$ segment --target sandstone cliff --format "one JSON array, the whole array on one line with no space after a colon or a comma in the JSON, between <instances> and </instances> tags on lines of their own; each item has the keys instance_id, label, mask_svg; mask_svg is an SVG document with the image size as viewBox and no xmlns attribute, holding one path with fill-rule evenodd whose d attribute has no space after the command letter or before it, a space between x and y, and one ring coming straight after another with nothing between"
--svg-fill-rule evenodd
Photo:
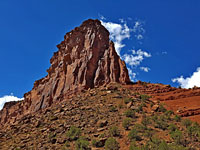
<instances>
[{"instance_id":1,"label":"sandstone cliff","mask_svg":"<svg viewBox=\"0 0 200 150\"><path fill-rule=\"evenodd\" d=\"M15 103L6 104L2 111L0 111L0 123L2 124L15 122L17 118L29 113L38 111L49 106L56 101L63 100L65 96L85 89L102 86L107 84L111 82L117 82L123 84L127 84L131 82L128 75L128 71L126 67L125 62L120 59L115 50L114 43L109 40L109 33L104 26L101 25L100 21L90 19L84 22L83 22L81 26L76 28L64 36L64 41L57 45L58 49L54 54L50 61L51 65L49 69L47 70L48 74L47 76L41 79L36 81L32 90L24 95L24 101Z\"/></svg>"}]
</instances>

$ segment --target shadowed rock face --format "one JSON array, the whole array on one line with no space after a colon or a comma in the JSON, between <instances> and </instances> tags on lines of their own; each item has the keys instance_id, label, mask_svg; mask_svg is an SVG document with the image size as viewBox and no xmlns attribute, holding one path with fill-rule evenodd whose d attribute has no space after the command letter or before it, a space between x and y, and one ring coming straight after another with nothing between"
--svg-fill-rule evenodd
<instances>
[{"instance_id":1,"label":"shadowed rock face","mask_svg":"<svg viewBox=\"0 0 200 150\"><path fill-rule=\"evenodd\" d=\"M76 28L64 36L64 41L57 45L58 49L54 54L50 61L51 65L49 69L47 70L48 74L47 76L41 79L36 81L32 90L24 95L24 101L13 105L5 105L11 107L5 107L0 113L0 121L3 125L6 122L14 122L17 117L33 112L35 112L43 108L50 106L53 102L64 99L65 96L76 92L81 90L100 86L105 85L111 82L117 82L122 84L126 84L130 83L127 69L124 61L122 61L115 51L114 43L109 40L109 33L101 23L97 20L92 20L90 19L84 22L83 22L81 26Z\"/></svg>"}]
</instances>

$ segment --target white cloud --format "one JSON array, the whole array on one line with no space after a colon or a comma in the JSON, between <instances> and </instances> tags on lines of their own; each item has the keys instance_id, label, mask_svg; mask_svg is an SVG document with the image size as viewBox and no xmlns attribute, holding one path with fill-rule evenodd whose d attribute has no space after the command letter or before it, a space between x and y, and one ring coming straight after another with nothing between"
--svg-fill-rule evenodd
<instances>
[{"instance_id":1,"label":"white cloud","mask_svg":"<svg viewBox=\"0 0 200 150\"><path fill-rule=\"evenodd\" d=\"M146 67L140 67L141 70L145 72L149 72L150 70L150 68Z\"/></svg>"},{"instance_id":2,"label":"white cloud","mask_svg":"<svg viewBox=\"0 0 200 150\"><path fill-rule=\"evenodd\" d=\"M123 57L122 57L127 64L133 67L140 65L141 63L144 59L145 57L149 58L147 57L151 57L151 54L147 52L143 51L140 49L139 50L135 51L137 50L132 50L132 54L124 54Z\"/></svg>"},{"instance_id":3,"label":"white cloud","mask_svg":"<svg viewBox=\"0 0 200 150\"><path fill-rule=\"evenodd\" d=\"M15 101L20 101L24 99L22 98L20 98L13 96L12 92L11 95L6 95L0 98L0 110L1 110L6 102Z\"/></svg>"},{"instance_id":4,"label":"white cloud","mask_svg":"<svg viewBox=\"0 0 200 150\"><path fill-rule=\"evenodd\" d=\"M131 27L128 26L126 20L122 19L119 19L119 23L109 22L105 21L104 17L100 17L102 25L110 32L110 39L114 42L115 46L115 48L119 56L126 62L129 73L129 75L132 81L135 81L135 78L137 74L133 72L135 68L136 67L140 65L142 61L146 58L151 57L151 54L140 49L136 51L137 50L132 50L132 52L133 53L129 54L125 51L123 51L123 55L121 55L122 47L123 49L126 45L124 44L124 40L132 37L133 40L134 38L134 42L139 42L137 43L142 44L142 39L144 39L145 30L143 26L144 26L144 22L138 20L133 23L135 24ZM149 68L144 68L143 70L147 72L151 69ZM129 21L132 21L132 18L128 18Z\"/></svg>"},{"instance_id":5,"label":"white cloud","mask_svg":"<svg viewBox=\"0 0 200 150\"><path fill-rule=\"evenodd\" d=\"M178 82L182 88L191 88L195 86L196 86L200 87L200 67L198 67L196 72L193 73L192 76L185 78L182 76L181 76L177 78L172 79L172 82Z\"/></svg>"},{"instance_id":6,"label":"white cloud","mask_svg":"<svg viewBox=\"0 0 200 150\"><path fill-rule=\"evenodd\" d=\"M137 80L135 79L136 77L136 73L133 72L131 68L127 68L128 70L129 76L132 81Z\"/></svg>"},{"instance_id":7,"label":"white cloud","mask_svg":"<svg viewBox=\"0 0 200 150\"><path fill-rule=\"evenodd\" d=\"M111 22L105 22L101 20L102 25L110 32L110 38L115 44L115 48L118 54L119 56L120 54L121 49L126 45L121 42L125 39L126 39L130 38L130 34L131 30L124 21L122 18L120 21L123 24L119 24Z\"/></svg>"}]
</instances>

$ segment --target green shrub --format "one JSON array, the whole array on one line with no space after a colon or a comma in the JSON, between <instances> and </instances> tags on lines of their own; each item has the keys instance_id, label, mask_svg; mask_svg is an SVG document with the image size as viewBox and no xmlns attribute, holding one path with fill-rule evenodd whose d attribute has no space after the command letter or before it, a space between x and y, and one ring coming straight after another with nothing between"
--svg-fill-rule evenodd
<instances>
[{"instance_id":1,"label":"green shrub","mask_svg":"<svg viewBox=\"0 0 200 150\"><path fill-rule=\"evenodd\" d=\"M145 137L150 138L152 137L154 132L153 131L152 129L148 129L146 130L145 130L143 134Z\"/></svg>"},{"instance_id":2,"label":"green shrub","mask_svg":"<svg viewBox=\"0 0 200 150\"><path fill-rule=\"evenodd\" d=\"M146 126L150 124L151 124L151 118L147 117L143 117L141 123L145 126Z\"/></svg>"},{"instance_id":3,"label":"green shrub","mask_svg":"<svg viewBox=\"0 0 200 150\"><path fill-rule=\"evenodd\" d=\"M164 113L166 117L167 120L172 120L171 117L171 116L173 113L173 111L169 110Z\"/></svg>"},{"instance_id":4,"label":"green shrub","mask_svg":"<svg viewBox=\"0 0 200 150\"><path fill-rule=\"evenodd\" d=\"M118 111L116 106L112 106L109 108L110 112L114 112Z\"/></svg>"},{"instance_id":5,"label":"green shrub","mask_svg":"<svg viewBox=\"0 0 200 150\"><path fill-rule=\"evenodd\" d=\"M85 137L80 137L75 143L76 150L88 150L89 148L89 143Z\"/></svg>"},{"instance_id":6,"label":"green shrub","mask_svg":"<svg viewBox=\"0 0 200 150\"><path fill-rule=\"evenodd\" d=\"M180 122L181 121L181 117L179 115L175 115L174 119L176 122Z\"/></svg>"},{"instance_id":7,"label":"green shrub","mask_svg":"<svg viewBox=\"0 0 200 150\"><path fill-rule=\"evenodd\" d=\"M109 130L110 135L113 136L120 136L120 131L117 126L112 126Z\"/></svg>"},{"instance_id":8,"label":"green shrub","mask_svg":"<svg viewBox=\"0 0 200 150\"><path fill-rule=\"evenodd\" d=\"M122 123L122 125L127 131L131 125L132 119L130 118L125 118Z\"/></svg>"},{"instance_id":9,"label":"green shrub","mask_svg":"<svg viewBox=\"0 0 200 150\"><path fill-rule=\"evenodd\" d=\"M124 114L126 117L134 118L135 116L135 111L131 109L129 109L125 111Z\"/></svg>"},{"instance_id":10,"label":"green shrub","mask_svg":"<svg viewBox=\"0 0 200 150\"><path fill-rule=\"evenodd\" d=\"M168 147L169 145L169 150L190 150L190 148L185 147L181 145L179 145L172 143L174 144L169 144ZM191 148L191 150L192 150L192 149Z\"/></svg>"},{"instance_id":11,"label":"green shrub","mask_svg":"<svg viewBox=\"0 0 200 150\"><path fill-rule=\"evenodd\" d=\"M81 134L81 129L78 128L74 126L71 126L69 130L66 135L67 135L67 137L70 141L75 140L79 138Z\"/></svg>"},{"instance_id":12,"label":"green shrub","mask_svg":"<svg viewBox=\"0 0 200 150\"><path fill-rule=\"evenodd\" d=\"M143 125L138 123L134 125L134 129L135 129L139 132L143 133L145 131L146 127Z\"/></svg>"},{"instance_id":13,"label":"green shrub","mask_svg":"<svg viewBox=\"0 0 200 150\"><path fill-rule=\"evenodd\" d=\"M176 144L181 144L182 137L183 139L182 132L180 130L176 130L176 131L170 133L171 138L174 140Z\"/></svg>"},{"instance_id":14,"label":"green shrub","mask_svg":"<svg viewBox=\"0 0 200 150\"><path fill-rule=\"evenodd\" d=\"M120 149L119 144L116 140L117 139L111 137L107 139L105 143L105 150L119 150Z\"/></svg>"},{"instance_id":15,"label":"green shrub","mask_svg":"<svg viewBox=\"0 0 200 150\"><path fill-rule=\"evenodd\" d=\"M161 128L159 129L166 130L168 126L168 125L166 121L158 120L154 123L156 123L155 126L155 128Z\"/></svg>"},{"instance_id":16,"label":"green shrub","mask_svg":"<svg viewBox=\"0 0 200 150\"><path fill-rule=\"evenodd\" d=\"M158 110L160 112L166 112L168 110L162 105L164 104L160 104Z\"/></svg>"},{"instance_id":17,"label":"green shrub","mask_svg":"<svg viewBox=\"0 0 200 150\"><path fill-rule=\"evenodd\" d=\"M168 128L169 131L170 129L170 133L176 131L177 130L177 126L173 124L170 124Z\"/></svg>"},{"instance_id":18,"label":"green shrub","mask_svg":"<svg viewBox=\"0 0 200 150\"><path fill-rule=\"evenodd\" d=\"M184 119L182 122L182 126L183 124L186 128L192 125L192 121L188 119Z\"/></svg>"},{"instance_id":19,"label":"green shrub","mask_svg":"<svg viewBox=\"0 0 200 150\"><path fill-rule=\"evenodd\" d=\"M187 131L190 137L191 136L200 137L200 128L199 124L195 122L192 126L187 127Z\"/></svg>"},{"instance_id":20,"label":"green shrub","mask_svg":"<svg viewBox=\"0 0 200 150\"><path fill-rule=\"evenodd\" d=\"M159 145L159 150L170 150L169 147L165 141L162 141Z\"/></svg>"},{"instance_id":21,"label":"green shrub","mask_svg":"<svg viewBox=\"0 0 200 150\"><path fill-rule=\"evenodd\" d=\"M133 141L132 140L140 141L141 139L142 138L138 135L138 131L135 129L131 129L131 130L128 135L129 140Z\"/></svg>"},{"instance_id":22,"label":"green shrub","mask_svg":"<svg viewBox=\"0 0 200 150\"><path fill-rule=\"evenodd\" d=\"M136 112L141 113L139 112L143 112L143 105L141 103L141 106L140 104L136 110Z\"/></svg>"},{"instance_id":23,"label":"green shrub","mask_svg":"<svg viewBox=\"0 0 200 150\"><path fill-rule=\"evenodd\" d=\"M93 147L103 147L104 145L105 144L101 141L97 139L93 139L92 142L91 142Z\"/></svg>"}]
</instances>

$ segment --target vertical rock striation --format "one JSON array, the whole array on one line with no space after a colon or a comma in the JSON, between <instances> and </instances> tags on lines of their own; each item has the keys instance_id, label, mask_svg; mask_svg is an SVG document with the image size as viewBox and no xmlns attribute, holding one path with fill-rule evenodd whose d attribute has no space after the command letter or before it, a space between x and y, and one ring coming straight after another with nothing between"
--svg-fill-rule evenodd
<instances>
[{"instance_id":1,"label":"vertical rock striation","mask_svg":"<svg viewBox=\"0 0 200 150\"><path fill-rule=\"evenodd\" d=\"M83 22L81 26L76 28L64 36L64 41L57 45L58 49L54 54L50 61L51 65L49 69L47 70L48 74L47 76L39 80L35 81L33 89L29 92L24 95L24 101L15 104L9 105L7 104L0 113L0 119L1 125L8 121L13 123L17 117L22 116L29 113L34 112L47 107L56 101L63 100L65 96L76 92L81 90L100 86L105 85L111 82L117 82L123 84L127 84L131 82L128 75L128 71L126 67L125 62L120 59L115 50L114 43L109 40L109 33L105 27L100 24L102 23L98 20L94 20L90 19L84 22Z\"/></svg>"}]
</instances>

